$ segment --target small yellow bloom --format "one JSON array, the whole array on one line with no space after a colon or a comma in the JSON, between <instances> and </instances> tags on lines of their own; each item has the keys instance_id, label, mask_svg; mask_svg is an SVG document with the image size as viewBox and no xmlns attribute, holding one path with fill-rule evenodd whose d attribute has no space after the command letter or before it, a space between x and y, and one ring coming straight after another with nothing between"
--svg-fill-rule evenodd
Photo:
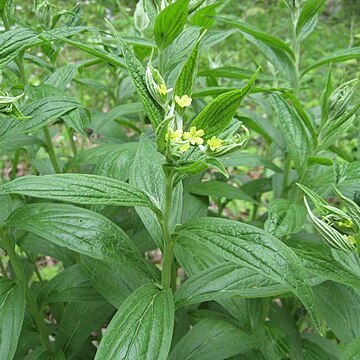
<instances>
[{"instance_id":1,"label":"small yellow bloom","mask_svg":"<svg viewBox=\"0 0 360 360\"><path fill-rule=\"evenodd\" d=\"M212 151L214 151L222 145L223 141L224 140L220 139L215 136L213 136L209 141L208 139L207 143Z\"/></svg>"},{"instance_id":2,"label":"small yellow bloom","mask_svg":"<svg viewBox=\"0 0 360 360\"><path fill-rule=\"evenodd\" d=\"M190 144L191 143L187 142L181 146L180 149L181 152L185 152L189 150L190 148Z\"/></svg>"},{"instance_id":3,"label":"small yellow bloom","mask_svg":"<svg viewBox=\"0 0 360 360\"><path fill-rule=\"evenodd\" d=\"M168 91L168 90L165 84L162 84L158 85L158 90L161 95L166 95Z\"/></svg>"},{"instance_id":4,"label":"small yellow bloom","mask_svg":"<svg viewBox=\"0 0 360 360\"><path fill-rule=\"evenodd\" d=\"M192 102L192 98L191 98L187 95L180 96L182 97L180 98L177 94L175 97L175 102L182 108L189 106Z\"/></svg>"},{"instance_id":5,"label":"small yellow bloom","mask_svg":"<svg viewBox=\"0 0 360 360\"><path fill-rule=\"evenodd\" d=\"M350 235L347 236L347 237L350 242L354 244L356 244L356 240L354 236Z\"/></svg>"},{"instance_id":6,"label":"small yellow bloom","mask_svg":"<svg viewBox=\"0 0 360 360\"><path fill-rule=\"evenodd\" d=\"M201 145L205 142L204 141L202 138L203 135L204 137L204 130L201 129L197 131L195 126L192 126L189 132L184 132L183 137L184 140L189 140L190 144L193 145L198 144L196 145Z\"/></svg>"},{"instance_id":7,"label":"small yellow bloom","mask_svg":"<svg viewBox=\"0 0 360 360\"><path fill-rule=\"evenodd\" d=\"M165 140L168 141L168 140L178 142L176 141L180 141L183 134L183 132L179 129L174 131L171 129L169 129L167 133L165 135Z\"/></svg>"}]
</instances>

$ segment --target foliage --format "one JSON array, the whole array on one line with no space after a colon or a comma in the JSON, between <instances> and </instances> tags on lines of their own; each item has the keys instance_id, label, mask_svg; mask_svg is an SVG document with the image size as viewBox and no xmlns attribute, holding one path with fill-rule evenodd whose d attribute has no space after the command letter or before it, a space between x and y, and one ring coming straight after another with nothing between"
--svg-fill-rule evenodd
<instances>
[{"instance_id":1,"label":"foliage","mask_svg":"<svg viewBox=\"0 0 360 360\"><path fill-rule=\"evenodd\" d=\"M0 162L2 169L0 197L0 360L85 359L212 360L355 359L360 357L359 291L360 287L360 223L359 78L360 38L355 9L343 4L338 12L333 11L334 2L325 0L241 1L182 0L88 1L71 8L68 2L18 2L1 0L0 15L4 27L0 35Z\"/></svg>"}]
</instances>

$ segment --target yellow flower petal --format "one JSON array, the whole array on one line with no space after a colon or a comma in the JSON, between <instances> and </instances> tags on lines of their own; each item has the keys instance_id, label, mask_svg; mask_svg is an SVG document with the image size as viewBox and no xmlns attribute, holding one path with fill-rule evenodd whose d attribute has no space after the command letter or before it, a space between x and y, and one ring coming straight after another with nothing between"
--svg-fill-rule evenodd
<instances>
[{"instance_id":1,"label":"yellow flower petal","mask_svg":"<svg viewBox=\"0 0 360 360\"><path fill-rule=\"evenodd\" d=\"M182 152L185 152L190 149L190 143L186 142L188 143L183 144L180 148L181 153Z\"/></svg>"},{"instance_id":2,"label":"yellow flower petal","mask_svg":"<svg viewBox=\"0 0 360 360\"><path fill-rule=\"evenodd\" d=\"M168 91L168 90L165 84L161 84L158 86L158 90L161 95L166 95Z\"/></svg>"},{"instance_id":3,"label":"yellow flower petal","mask_svg":"<svg viewBox=\"0 0 360 360\"><path fill-rule=\"evenodd\" d=\"M223 140L221 139L216 138L216 136L213 136L209 141L208 139L207 143L212 151L214 151L222 145Z\"/></svg>"},{"instance_id":4,"label":"yellow flower petal","mask_svg":"<svg viewBox=\"0 0 360 360\"><path fill-rule=\"evenodd\" d=\"M188 95L186 95L181 96L181 99L177 94L175 97L175 102L182 108L186 107L190 105L192 101L192 97L191 99Z\"/></svg>"}]
</instances>

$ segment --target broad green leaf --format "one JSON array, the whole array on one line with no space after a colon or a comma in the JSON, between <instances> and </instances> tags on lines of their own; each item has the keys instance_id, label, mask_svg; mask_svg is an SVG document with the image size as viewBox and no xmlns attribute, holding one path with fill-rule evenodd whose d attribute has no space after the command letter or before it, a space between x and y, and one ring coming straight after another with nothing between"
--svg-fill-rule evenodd
<instances>
[{"instance_id":1,"label":"broad green leaf","mask_svg":"<svg viewBox=\"0 0 360 360\"><path fill-rule=\"evenodd\" d=\"M188 11L189 0L176 0L175 2L169 5L164 9L160 12L156 18L154 28L155 39L157 44L159 48L165 48L172 43L172 42L181 32L186 22Z\"/></svg>"},{"instance_id":2,"label":"broad green leaf","mask_svg":"<svg viewBox=\"0 0 360 360\"><path fill-rule=\"evenodd\" d=\"M149 284L141 287L129 296L119 309L111 321L100 343L95 359L98 360L130 360L134 359L141 360L149 359L166 360L171 344L174 320L174 308L171 290L159 290L155 285Z\"/></svg>"},{"instance_id":3,"label":"broad green leaf","mask_svg":"<svg viewBox=\"0 0 360 360\"><path fill-rule=\"evenodd\" d=\"M3 153L19 149L31 145L45 145L43 141L35 136L31 136L23 134L11 134L1 139L0 140L0 153Z\"/></svg>"},{"instance_id":4,"label":"broad green leaf","mask_svg":"<svg viewBox=\"0 0 360 360\"><path fill-rule=\"evenodd\" d=\"M217 97L204 108L195 118L190 125L195 126L199 129L203 129L205 133L204 139L208 139L214 136L218 136L230 123L237 111L242 101L250 90L255 82L257 73L256 72L244 88L228 92Z\"/></svg>"},{"instance_id":5,"label":"broad green leaf","mask_svg":"<svg viewBox=\"0 0 360 360\"><path fill-rule=\"evenodd\" d=\"M279 125L286 142L287 149L299 173L302 174L306 167L308 155L309 155L310 147L309 139L298 114L293 110L281 96L273 94L273 101L279 123Z\"/></svg>"},{"instance_id":6,"label":"broad green leaf","mask_svg":"<svg viewBox=\"0 0 360 360\"><path fill-rule=\"evenodd\" d=\"M248 69L244 69L236 67L217 67L210 69L199 71L198 76L201 77L212 77L219 78L240 79L251 79L254 73L254 71ZM274 81L275 79L265 74L258 74L257 79L260 80L266 81L266 80L270 81Z\"/></svg>"},{"instance_id":7,"label":"broad green leaf","mask_svg":"<svg viewBox=\"0 0 360 360\"><path fill-rule=\"evenodd\" d=\"M225 158L221 159L223 164L227 167L234 166L245 166L249 167L262 166L267 168L277 173L283 172L282 170L272 162L268 160L264 157L254 154L248 153L236 152Z\"/></svg>"},{"instance_id":8,"label":"broad green leaf","mask_svg":"<svg viewBox=\"0 0 360 360\"><path fill-rule=\"evenodd\" d=\"M306 218L306 212L305 207L299 204L292 203L285 199L273 199L269 205L269 210L268 218L264 225L264 229L275 236L279 237L299 232L302 228Z\"/></svg>"},{"instance_id":9,"label":"broad green leaf","mask_svg":"<svg viewBox=\"0 0 360 360\"><path fill-rule=\"evenodd\" d=\"M51 199L81 204L104 205L127 206L143 206L153 208L153 205L149 198L144 192L125 182L107 177L95 175L83 174L72 174L62 174L38 176L30 176L20 177L3 185L3 189L6 193L13 194L18 194L40 198Z\"/></svg>"},{"instance_id":10,"label":"broad green leaf","mask_svg":"<svg viewBox=\"0 0 360 360\"><path fill-rule=\"evenodd\" d=\"M259 272L277 282L290 287L292 292L301 300L309 312L317 327L319 328L319 323L315 308L313 294L309 285L306 280L307 274L299 259L292 250L275 237L253 226L246 224L224 219L211 219L204 218L185 224L180 228L178 241L188 238L211 251L229 260Z\"/></svg>"},{"instance_id":11,"label":"broad green leaf","mask_svg":"<svg viewBox=\"0 0 360 360\"><path fill-rule=\"evenodd\" d=\"M23 206L15 210L7 221L6 225L10 227L15 227L35 234L58 245L88 256L105 261L119 263L137 262L138 266L142 267L146 269L146 265L135 246L124 232L116 225L104 216L89 210L84 209L70 205L60 204L36 203Z\"/></svg>"},{"instance_id":12,"label":"broad green leaf","mask_svg":"<svg viewBox=\"0 0 360 360\"><path fill-rule=\"evenodd\" d=\"M206 301L215 300L237 296L248 298L267 297L289 292L290 288L274 281L248 268L244 267L229 262L227 263L222 263L209 267L186 280L175 293L174 298L176 307L188 306Z\"/></svg>"},{"instance_id":13,"label":"broad green leaf","mask_svg":"<svg viewBox=\"0 0 360 360\"><path fill-rule=\"evenodd\" d=\"M44 84L52 85L53 86L62 90L65 90L67 85L71 82L75 75L78 69L79 65L75 64L68 64L59 68L53 73L46 78L43 83Z\"/></svg>"},{"instance_id":14,"label":"broad green leaf","mask_svg":"<svg viewBox=\"0 0 360 360\"><path fill-rule=\"evenodd\" d=\"M325 320L327 324L340 340L346 343L360 336L360 295L358 291L350 289L342 285L331 282L327 282L320 285L314 289L318 311L320 316Z\"/></svg>"},{"instance_id":15,"label":"broad green leaf","mask_svg":"<svg viewBox=\"0 0 360 360\"><path fill-rule=\"evenodd\" d=\"M74 359L81 355L83 346L86 341L90 342L89 338L93 332L97 332L101 331L102 325L108 321L108 320L114 312L113 306L105 302L90 302L76 303L69 303L66 305L61 317L55 341L55 348L62 351L65 355L62 359Z\"/></svg>"},{"instance_id":16,"label":"broad green leaf","mask_svg":"<svg viewBox=\"0 0 360 360\"><path fill-rule=\"evenodd\" d=\"M321 251L312 251L306 250L294 249L295 252L300 258L303 263L303 265L308 271L308 272L321 277L321 278L330 280L341 283L348 286L355 288L360 289L360 277L353 271L345 267L340 265L337 261L336 262L327 248L323 249L322 247Z\"/></svg>"},{"instance_id":17,"label":"broad green leaf","mask_svg":"<svg viewBox=\"0 0 360 360\"><path fill-rule=\"evenodd\" d=\"M214 22L215 21L214 17L217 13L217 8L223 3L219 2L218 3L214 3L203 7L194 13L194 14L190 19L190 23L194 26L198 26L202 28L210 28Z\"/></svg>"},{"instance_id":18,"label":"broad green leaf","mask_svg":"<svg viewBox=\"0 0 360 360\"><path fill-rule=\"evenodd\" d=\"M349 60L360 58L360 47L356 47L348 49L347 49L335 52L336 53L331 54L320 59L314 64L310 66L303 71L301 75L303 76L304 75L308 72L318 67L331 63L339 62L343 62Z\"/></svg>"},{"instance_id":19,"label":"broad green leaf","mask_svg":"<svg viewBox=\"0 0 360 360\"><path fill-rule=\"evenodd\" d=\"M304 356L304 360L338 360L342 357L340 355L341 353L341 348L334 341L327 338L314 335L309 333L302 335L302 347Z\"/></svg>"},{"instance_id":20,"label":"broad green leaf","mask_svg":"<svg viewBox=\"0 0 360 360\"><path fill-rule=\"evenodd\" d=\"M99 146L87 149L78 154L66 165L66 169L75 169L79 167L81 168L82 172L92 172L98 175L109 177L123 181L127 181L129 177L129 170L135 156L138 144L135 141L130 143L120 144L102 144ZM85 169L90 171L83 171L83 167Z\"/></svg>"},{"instance_id":21,"label":"broad green leaf","mask_svg":"<svg viewBox=\"0 0 360 360\"><path fill-rule=\"evenodd\" d=\"M53 96L43 98L35 101L31 103L24 108L22 110L25 116L29 116L30 118L24 121L22 132L30 132L41 129L42 127L55 120L59 117L72 110L80 106L78 102L71 98L65 98Z\"/></svg>"},{"instance_id":22,"label":"broad green leaf","mask_svg":"<svg viewBox=\"0 0 360 360\"><path fill-rule=\"evenodd\" d=\"M260 339L254 335L250 335L241 330L230 322L220 318L207 318L198 323L182 338L171 352L168 360L219 360L226 359L238 354L247 352L260 346Z\"/></svg>"},{"instance_id":23,"label":"broad green leaf","mask_svg":"<svg viewBox=\"0 0 360 360\"><path fill-rule=\"evenodd\" d=\"M69 267L59 273L42 287L37 298L39 303L64 302L75 302L98 301L104 301L104 299L94 288L82 272L79 264L77 264Z\"/></svg>"},{"instance_id":24,"label":"broad green leaf","mask_svg":"<svg viewBox=\"0 0 360 360\"><path fill-rule=\"evenodd\" d=\"M12 204L11 197L7 194L1 193L0 191L0 227L4 223L11 213L12 211Z\"/></svg>"},{"instance_id":25,"label":"broad green leaf","mask_svg":"<svg viewBox=\"0 0 360 360\"><path fill-rule=\"evenodd\" d=\"M33 31L29 29L23 28L17 28L2 33L0 36L0 69L4 68L9 62L16 58L17 55L22 51L30 47L39 42L38 39L38 35Z\"/></svg>"},{"instance_id":26,"label":"broad green leaf","mask_svg":"<svg viewBox=\"0 0 360 360\"><path fill-rule=\"evenodd\" d=\"M164 197L166 185L165 175L163 169L164 159L162 155L157 152L153 144L147 136L143 134L140 139L136 155L133 161L130 174L130 184L142 190L149 195L156 206L160 209L164 210ZM136 211L155 242L158 246L162 246L162 239L161 230L156 215L147 209L136 207ZM172 227L181 222L182 204L182 185L180 182L175 188L173 194L171 217L170 222Z\"/></svg>"},{"instance_id":27,"label":"broad green leaf","mask_svg":"<svg viewBox=\"0 0 360 360\"><path fill-rule=\"evenodd\" d=\"M297 21L296 28L296 32L298 36L301 36L308 25L312 22L313 18L317 15L322 7L326 2L326 0L307 0L301 9L300 15Z\"/></svg>"},{"instance_id":28,"label":"broad green leaf","mask_svg":"<svg viewBox=\"0 0 360 360\"><path fill-rule=\"evenodd\" d=\"M6 278L0 278L0 358L3 360L12 360L16 350L22 326L25 310L25 292L23 286L19 284L17 284Z\"/></svg>"},{"instance_id":29,"label":"broad green leaf","mask_svg":"<svg viewBox=\"0 0 360 360\"><path fill-rule=\"evenodd\" d=\"M258 31L258 30L242 22L219 17L215 17L218 21L225 22L238 29L247 40L257 47L260 52L281 72L286 74L289 79L293 79L295 75L294 61L295 57L293 52L285 42L266 33Z\"/></svg>"},{"instance_id":30,"label":"broad green leaf","mask_svg":"<svg viewBox=\"0 0 360 360\"><path fill-rule=\"evenodd\" d=\"M254 199L242 191L242 190L224 182L219 181L215 180L210 180L210 181L195 183L189 186L187 189L189 192L198 195L207 196L211 196L216 198L237 199L247 201L253 203L257 203Z\"/></svg>"},{"instance_id":31,"label":"broad green leaf","mask_svg":"<svg viewBox=\"0 0 360 360\"><path fill-rule=\"evenodd\" d=\"M360 358L360 337L358 337L356 338L346 345L345 349L341 358L341 360L359 360Z\"/></svg>"},{"instance_id":32,"label":"broad green leaf","mask_svg":"<svg viewBox=\"0 0 360 360\"><path fill-rule=\"evenodd\" d=\"M138 261L135 259L128 258L120 263L110 263L81 255L81 267L85 276L89 279L93 286L103 297L117 308L121 306L121 305L131 293L141 286L148 283L152 283L154 280L159 281L157 274L152 274L145 266L139 266Z\"/></svg>"}]
</instances>

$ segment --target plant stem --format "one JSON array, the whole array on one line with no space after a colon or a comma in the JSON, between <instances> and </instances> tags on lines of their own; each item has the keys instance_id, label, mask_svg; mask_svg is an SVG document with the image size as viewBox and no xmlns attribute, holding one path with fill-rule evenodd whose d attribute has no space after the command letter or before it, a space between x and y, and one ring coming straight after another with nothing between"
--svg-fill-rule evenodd
<instances>
[{"instance_id":1,"label":"plant stem","mask_svg":"<svg viewBox=\"0 0 360 360\"><path fill-rule=\"evenodd\" d=\"M17 171L17 166L19 162L20 157L21 149L17 149L15 153L15 155L12 164L12 168L11 172L10 179L11 180L15 179Z\"/></svg>"},{"instance_id":2,"label":"plant stem","mask_svg":"<svg viewBox=\"0 0 360 360\"><path fill-rule=\"evenodd\" d=\"M77 149L76 144L73 137L73 130L67 126L66 125L67 134L68 132L69 139L73 154L73 156L77 155Z\"/></svg>"},{"instance_id":3,"label":"plant stem","mask_svg":"<svg viewBox=\"0 0 360 360\"><path fill-rule=\"evenodd\" d=\"M52 347L49 338L49 336L45 321L29 288L27 282L25 274L17 255L15 251L15 248L6 229L0 229L0 233L3 240L3 244L6 251L8 255L13 269L16 277L20 284L24 285L25 291L25 295L28 307L35 321L37 329L39 333L40 339L43 346L46 350L52 351Z\"/></svg>"},{"instance_id":4,"label":"plant stem","mask_svg":"<svg viewBox=\"0 0 360 360\"><path fill-rule=\"evenodd\" d=\"M48 128L47 127L47 126L42 127L45 138L45 139L47 150L48 153L54 169L55 173L61 173L61 171L55 152L53 145L51 136Z\"/></svg>"},{"instance_id":5,"label":"plant stem","mask_svg":"<svg viewBox=\"0 0 360 360\"><path fill-rule=\"evenodd\" d=\"M172 267L174 247L174 243L171 237L170 224L170 220L172 200L173 180L173 174L171 173L166 176L165 204L164 212L161 221L161 226L164 243L163 259L162 272L162 280L161 285L166 289L170 288L171 284Z\"/></svg>"}]
</instances>

